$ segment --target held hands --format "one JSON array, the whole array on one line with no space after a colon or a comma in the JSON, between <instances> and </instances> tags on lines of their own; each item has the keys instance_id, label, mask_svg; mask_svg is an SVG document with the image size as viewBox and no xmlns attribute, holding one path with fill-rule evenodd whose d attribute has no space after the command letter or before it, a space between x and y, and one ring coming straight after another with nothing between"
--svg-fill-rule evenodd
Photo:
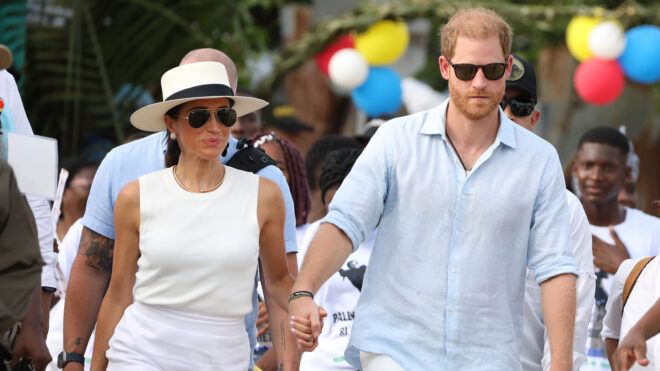
<instances>
[{"instance_id":1,"label":"held hands","mask_svg":"<svg viewBox=\"0 0 660 371\"><path fill-rule=\"evenodd\" d=\"M633 327L628 334L619 345L614 354L615 371L625 371L634 365L636 360L642 366L646 366L650 363L646 356L646 351L647 351L645 338L637 328Z\"/></svg>"},{"instance_id":2,"label":"held hands","mask_svg":"<svg viewBox=\"0 0 660 371\"><path fill-rule=\"evenodd\" d=\"M594 264L603 271L611 274L615 274L621 263L625 260L630 258L626 247L614 230L613 226L609 225L610 234L615 242L614 246L603 241L596 236L592 236L592 247L594 259Z\"/></svg>"},{"instance_id":3,"label":"held hands","mask_svg":"<svg viewBox=\"0 0 660 371\"><path fill-rule=\"evenodd\" d=\"M327 317L327 312L322 307L318 307L310 297L300 297L289 302L289 312L291 321L290 326L292 332L297 338L298 349L302 351L312 351L318 346L318 338L321 333L323 325L322 318Z\"/></svg>"}]
</instances>

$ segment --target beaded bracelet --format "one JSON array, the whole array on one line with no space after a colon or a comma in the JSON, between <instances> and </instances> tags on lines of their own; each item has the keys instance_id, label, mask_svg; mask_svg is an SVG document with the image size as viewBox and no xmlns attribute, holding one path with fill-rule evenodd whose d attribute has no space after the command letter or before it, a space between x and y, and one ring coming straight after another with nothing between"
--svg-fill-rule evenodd
<instances>
[{"instance_id":1,"label":"beaded bracelet","mask_svg":"<svg viewBox=\"0 0 660 371\"><path fill-rule=\"evenodd\" d=\"M288 302L290 302L295 299L302 297L309 297L313 299L313 295L311 292L307 291L296 291L291 294L288 299Z\"/></svg>"}]
</instances>

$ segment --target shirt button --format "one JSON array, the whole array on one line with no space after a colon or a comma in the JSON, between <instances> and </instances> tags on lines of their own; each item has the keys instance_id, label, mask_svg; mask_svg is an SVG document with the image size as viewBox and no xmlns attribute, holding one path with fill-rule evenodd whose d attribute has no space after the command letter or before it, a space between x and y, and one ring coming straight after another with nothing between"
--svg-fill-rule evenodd
<instances>
[{"instance_id":1,"label":"shirt button","mask_svg":"<svg viewBox=\"0 0 660 371\"><path fill-rule=\"evenodd\" d=\"M456 268L454 267L452 267L451 270L452 273L456 273Z\"/></svg>"},{"instance_id":2,"label":"shirt button","mask_svg":"<svg viewBox=\"0 0 660 371\"><path fill-rule=\"evenodd\" d=\"M449 348L453 348L453 344L451 343L449 343L448 346Z\"/></svg>"},{"instance_id":3,"label":"shirt button","mask_svg":"<svg viewBox=\"0 0 660 371\"><path fill-rule=\"evenodd\" d=\"M462 199L466 199L466 197L463 193L460 197Z\"/></svg>"},{"instance_id":4,"label":"shirt button","mask_svg":"<svg viewBox=\"0 0 660 371\"><path fill-rule=\"evenodd\" d=\"M451 307L448 308L450 312L454 312L454 307L449 306Z\"/></svg>"},{"instance_id":5,"label":"shirt button","mask_svg":"<svg viewBox=\"0 0 660 371\"><path fill-rule=\"evenodd\" d=\"M455 233L456 236L460 235L460 231L458 229Z\"/></svg>"}]
</instances>

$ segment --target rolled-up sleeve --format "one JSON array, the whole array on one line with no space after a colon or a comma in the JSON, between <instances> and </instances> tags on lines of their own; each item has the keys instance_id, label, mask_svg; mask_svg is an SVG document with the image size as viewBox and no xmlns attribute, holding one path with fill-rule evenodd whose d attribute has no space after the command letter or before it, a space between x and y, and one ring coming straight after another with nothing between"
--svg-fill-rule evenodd
<instances>
[{"instance_id":1,"label":"rolled-up sleeve","mask_svg":"<svg viewBox=\"0 0 660 371\"><path fill-rule=\"evenodd\" d=\"M351 240L354 252L359 246L375 228L383 212L385 200L388 194L392 164L391 147L388 143L391 135L390 122L380 127L358 159L338 190L329 206L329 212L322 221L333 224L343 231Z\"/></svg>"},{"instance_id":2,"label":"rolled-up sleeve","mask_svg":"<svg viewBox=\"0 0 660 371\"><path fill-rule=\"evenodd\" d=\"M528 247L528 266L535 271L535 280L540 284L551 277L568 273L578 275L578 270L572 252L572 246L569 223L569 216L563 176L558 157L554 149L549 149L547 154L539 190L534 207Z\"/></svg>"}]
</instances>

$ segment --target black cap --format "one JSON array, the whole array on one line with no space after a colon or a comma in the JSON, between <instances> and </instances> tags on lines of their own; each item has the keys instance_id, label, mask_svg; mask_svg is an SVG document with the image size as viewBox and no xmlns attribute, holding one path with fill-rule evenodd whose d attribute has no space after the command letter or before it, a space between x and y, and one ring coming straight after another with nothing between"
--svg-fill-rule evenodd
<instances>
[{"instance_id":1,"label":"black cap","mask_svg":"<svg viewBox=\"0 0 660 371\"><path fill-rule=\"evenodd\" d=\"M302 122L297 118L295 109L291 105L285 104L268 106L265 112L264 126L273 126L279 128L288 133L297 133L303 131L314 131L314 127Z\"/></svg>"},{"instance_id":2,"label":"black cap","mask_svg":"<svg viewBox=\"0 0 660 371\"><path fill-rule=\"evenodd\" d=\"M521 57L513 55L513 65L511 73L506 82L506 87L517 87L528 93L535 102L537 102L537 88L535 71L532 65L528 61Z\"/></svg>"}]
</instances>

